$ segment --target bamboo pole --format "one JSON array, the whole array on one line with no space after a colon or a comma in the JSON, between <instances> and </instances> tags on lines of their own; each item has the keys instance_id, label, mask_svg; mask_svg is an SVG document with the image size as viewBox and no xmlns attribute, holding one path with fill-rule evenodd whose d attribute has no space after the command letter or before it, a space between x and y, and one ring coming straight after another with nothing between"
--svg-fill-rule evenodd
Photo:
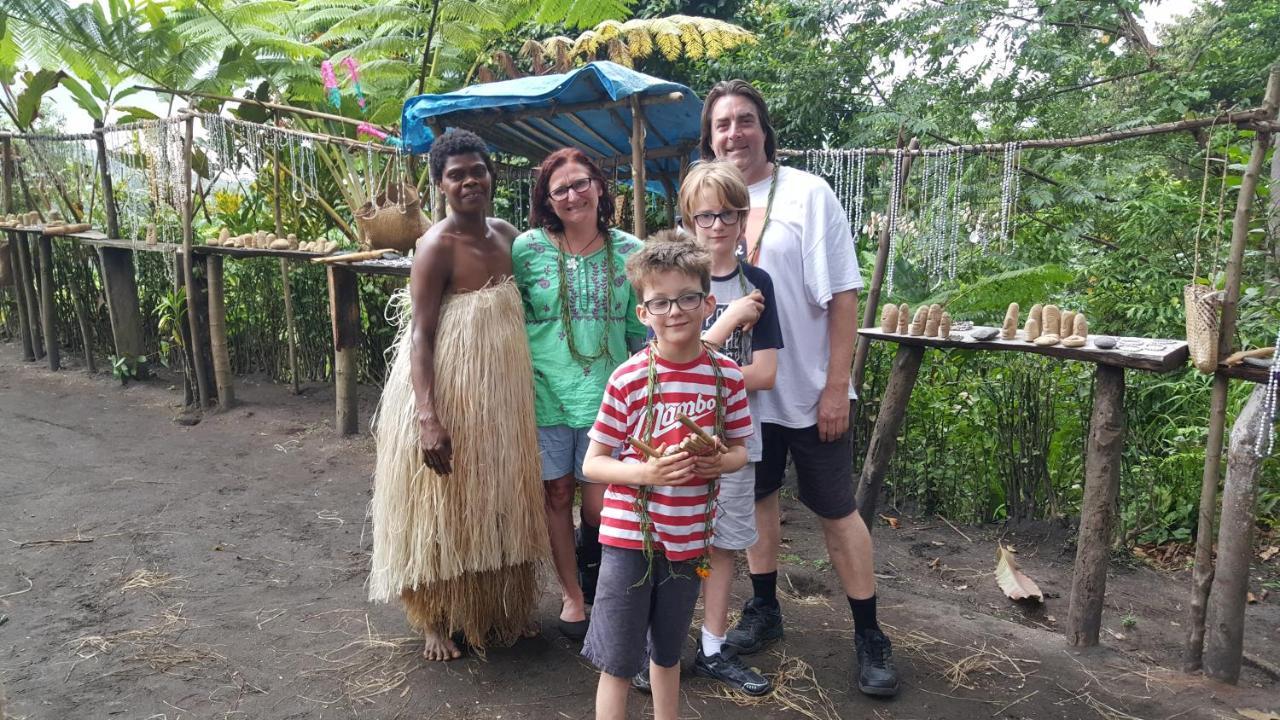
<instances>
[{"instance_id":1,"label":"bamboo pole","mask_svg":"<svg viewBox=\"0 0 1280 720\"><path fill-rule=\"evenodd\" d=\"M24 294L25 285L24 280L25 276L19 263L19 254L17 246L16 233L8 232L9 242L6 248L12 279L12 291L16 303L19 322L19 332L22 348L23 361L35 361L35 356L29 324L31 320L27 315L27 307ZM13 160L11 139L7 136L0 138L0 164L2 171L3 186L0 194L3 204L4 214L13 213Z\"/></svg>"},{"instance_id":2,"label":"bamboo pole","mask_svg":"<svg viewBox=\"0 0 1280 720\"><path fill-rule=\"evenodd\" d=\"M242 98L185 90L174 90L150 86L137 86L143 90L185 98L196 97L217 100L225 102L246 103L279 112L285 112L297 115L332 121L355 126L364 124L368 121L293 106L262 101L252 98ZM394 132L394 128L383 127L368 123L374 127L387 132Z\"/></svg>"},{"instance_id":3,"label":"bamboo pole","mask_svg":"<svg viewBox=\"0 0 1280 720\"><path fill-rule=\"evenodd\" d=\"M289 274L290 264L289 259L281 257L279 261L286 322L286 336L292 393L296 395L300 392L297 361L296 332ZM278 148L272 146L273 195L273 210L275 233L278 238L284 236L282 220L281 201L281 171Z\"/></svg>"},{"instance_id":4,"label":"bamboo pole","mask_svg":"<svg viewBox=\"0 0 1280 720\"><path fill-rule=\"evenodd\" d=\"M889 255L891 244L889 222L884 222L878 236L877 255L870 286L868 290L860 327L866 328L874 326L888 264L894 260ZM852 383L856 393L861 393L869 347L869 340L859 334L856 343L852 374ZM905 190L913 161L911 153L917 150L919 146L918 138L912 138L904 150L898 193L892 187L889 192L890 201L896 196L901 204L905 199ZM887 207L886 216L891 216L895 212L895 208Z\"/></svg>"},{"instance_id":5,"label":"bamboo pole","mask_svg":"<svg viewBox=\"0 0 1280 720\"><path fill-rule=\"evenodd\" d=\"M446 204L443 196L432 177L432 216L431 221L433 224L441 221L446 217ZM443 134L444 130L442 123L437 120L433 120L428 123L436 139L437 139Z\"/></svg>"},{"instance_id":6,"label":"bamboo pole","mask_svg":"<svg viewBox=\"0 0 1280 720\"><path fill-rule=\"evenodd\" d=\"M183 161L183 181L184 187L183 210L183 276L187 291L187 311L193 367L197 388L197 399L200 407L210 407L210 398L206 368L204 364L204 354L199 346L201 336L198 316L199 291L194 281L194 259L192 250L193 236L193 215L194 209L192 179L191 181L194 123L194 117L189 116L184 120L185 130Z\"/></svg>"},{"instance_id":7,"label":"bamboo pole","mask_svg":"<svg viewBox=\"0 0 1280 720\"><path fill-rule=\"evenodd\" d=\"M39 360L45 356L44 341L42 335L39 305L35 285L35 264L31 255L31 248L28 243L25 232L12 232L11 236L15 250L15 257L17 261L15 275L19 284L19 302L24 303L27 320L27 330L33 351L33 359Z\"/></svg>"},{"instance_id":8,"label":"bamboo pole","mask_svg":"<svg viewBox=\"0 0 1280 720\"><path fill-rule=\"evenodd\" d=\"M631 157L633 188L633 234L642 240L646 235L646 203L645 128L643 108L640 95L632 95L630 100L631 112Z\"/></svg>"},{"instance_id":9,"label":"bamboo pole","mask_svg":"<svg viewBox=\"0 0 1280 720\"><path fill-rule=\"evenodd\" d=\"M40 304L40 310L46 356L50 371L60 370L60 356L57 329L56 307L54 297L55 290L53 272L52 239L47 236L31 234L37 244Z\"/></svg>"},{"instance_id":10,"label":"bamboo pole","mask_svg":"<svg viewBox=\"0 0 1280 720\"><path fill-rule=\"evenodd\" d=\"M1187 673L1200 669L1203 655L1207 600L1214 574L1212 551L1217 490L1223 446L1229 377L1220 369L1215 375L1211 393L1210 418L1203 470L1191 596L1188 603L1188 627L1183 656L1183 668ZM1233 218L1231 244L1225 270L1226 284L1220 325L1219 357L1230 355L1236 329L1237 309L1241 288L1241 276L1251 208L1262 164L1270 142L1269 133L1258 133L1255 137L1250 157L1238 191L1238 201ZM1264 99L1262 121L1275 119L1280 102L1280 64L1271 67Z\"/></svg>"}]
</instances>

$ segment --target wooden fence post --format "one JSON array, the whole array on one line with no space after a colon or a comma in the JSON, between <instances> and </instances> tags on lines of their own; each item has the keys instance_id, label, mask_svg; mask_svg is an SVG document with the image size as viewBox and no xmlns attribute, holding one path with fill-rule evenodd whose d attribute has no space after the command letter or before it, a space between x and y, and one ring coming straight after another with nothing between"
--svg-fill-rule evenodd
<instances>
[{"instance_id":1,"label":"wooden fence post","mask_svg":"<svg viewBox=\"0 0 1280 720\"><path fill-rule=\"evenodd\" d=\"M146 376L145 360L146 356L136 281L136 272L133 251L123 249L100 247L98 253L116 357L134 358L139 376ZM107 236L112 239L120 239L119 222L108 158L101 122L95 121L94 141L97 147L99 172L103 189Z\"/></svg>"},{"instance_id":2,"label":"wooden fence post","mask_svg":"<svg viewBox=\"0 0 1280 720\"><path fill-rule=\"evenodd\" d=\"M19 321L19 332L22 348L23 361L32 361L36 359L29 325L32 321L27 315L27 306L25 300L25 276L19 263L19 256L16 239L17 233L9 231L7 235L9 240L6 250L11 274L12 288ZM3 202L3 213L8 214L13 212L13 164L11 139L7 134L0 137L0 163L2 167L3 186L0 197Z\"/></svg>"},{"instance_id":3,"label":"wooden fence post","mask_svg":"<svg viewBox=\"0 0 1280 720\"><path fill-rule=\"evenodd\" d=\"M1218 538L1217 569L1213 577L1207 608L1205 645L1203 665L1206 676L1232 684L1238 682L1243 658L1244 617L1247 600L1250 563L1253 556L1253 542L1257 511L1258 474L1261 461L1255 450L1259 432L1259 421L1264 411L1267 386L1257 385L1246 405L1233 424L1222 501L1222 517Z\"/></svg>"},{"instance_id":4,"label":"wooden fence post","mask_svg":"<svg viewBox=\"0 0 1280 720\"><path fill-rule=\"evenodd\" d=\"M210 254L207 258L208 307L210 346L219 409L225 412L233 407L235 400L234 382L229 356L226 330L223 265L223 256Z\"/></svg>"},{"instance_id":5,"label":"wooden fence post","mask_svg":"<svg viewBox=\"0 0 1280 720\"><path fill-rule=\"evenodd\" d=\"M202 408L211 406L207 370L204 361L204 353L200 345L201 332L199 324L200 308L200 292L194 280L195 259L193 255L193 189L191 180L194 124L194 117L189 115L184 119L185 131L183 157L183 259L184 280L187 290L187 316L192 345L192 359L197 388L197 401Z\"/></svg>"},{"instance_id":6,"label":"wooden fence post","mask_svg":"<svg viewBox=\"0 0 1280 720\"><path fill-rule=\"evenodd\" d=\"M1092 646L1098 643L1106 584L1106 578L1119 484L1125 432L1124 399L1125 381L1123 368L1099 364L1096 369L1092 412L1090 419L1085 468L1085 483L1066 631L1067 642L1074 646Z\"/></svg>"},{"instance_id":7,"label":"wooden fence post","mask_svg":"<svg viewBox=\"0 0 1280 720\"><path fill-rule=\"evenodd\" d=\"M919 345L899 344L865 457L856 496L857 506L867 528L872 528L875 509L883 483L896 448L898 438L926 347Z\"/></svg>"},{"instance_id":8,"label":"wooden fence post","mask_svg":"<svg viewBox=\"0 0 1280 720\"><path fill-rule=\"evenodd\" d=\"M631 154L633 189L633 235L644 240L646 234L646 202L645 129L644 113L639 94L630 97L631 115Z\"/></svg>"},{"instance_id":9,"label":"wooden fence post","mask_svg":"<svg viewBox=\"0 0 1280 720\"><path fill-rule=\"evenodd\" d=\"M35 238L38 249L40 288L40 308L46 356L51 371L60 370L60 356L57 332L57 314L55 300L54 274L51 238L42 234L30 233Z\"/></svg>"},{"instance_id":10,"label":"wooden fence post","mask_svg":"<svg viewBox=\"0 0 1280 720\"><path fill-rule=\"evenodd\" d=\"M335 428L341 435L352 435L358 432L358 394L357 390L358 372L357 354L361 339L358 277L353 271L330 264L328 268L328 284L334 349L335 417Z\"/></svg>"}]
</instances>

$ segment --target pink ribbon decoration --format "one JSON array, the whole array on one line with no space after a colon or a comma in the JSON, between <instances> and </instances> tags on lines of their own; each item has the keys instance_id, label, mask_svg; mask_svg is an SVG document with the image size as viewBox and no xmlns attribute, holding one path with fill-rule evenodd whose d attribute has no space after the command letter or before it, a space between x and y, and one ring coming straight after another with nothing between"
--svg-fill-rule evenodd
<instances>
[{"instance_id":1,"label":"pink ribbon decoration","mask_svg":"<svg viewBox=\"0 0 1280 720\"><path fill-rule=\"evenodd\" d=\"M357 127L357 134L362 134L371 136L381 141L386 141L389 134L375 127L368 123L360 123Z\"/></svg>"},{"instance_id":2,"label":"pink ribbon decoration","mask_svg":"<svg viewBox=\"0 0 1280 720\"><path fill-rule=\"evenodd\" d=\"M322 62L320 67L323 83L330 103L336 109L340 109L341 101L337 80L331 63L327 60Z\"/></svg>"},{"instance_id":3,"label":"pink ribbon decoration","mask_svg":"<svg viewBox=\"0 0 1280 720\"><path fill-rule=\"evenodd\" d=\"M357 102L363 113L366 105L366 100L359 81L358 70L358 64L356 60L353 56L348 56L342 62L343 66L348 70L354 91L356 95Z\"/></svg>"}]
</instances>

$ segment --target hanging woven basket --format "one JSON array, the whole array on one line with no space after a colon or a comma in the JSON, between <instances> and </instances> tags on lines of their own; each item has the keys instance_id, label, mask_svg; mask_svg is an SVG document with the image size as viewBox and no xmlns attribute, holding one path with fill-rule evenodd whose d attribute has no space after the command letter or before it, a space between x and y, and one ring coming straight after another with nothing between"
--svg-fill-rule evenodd
<instances>
[{"instance_id":1,"label":"hanging woven basket","mask_svg":"<svg viewBox=\"0 0 1280 720\"><path fill-rule=\"evenodd\" d=\"M393 250L407 254L431 224L421 209L420 199L415 188L408 185L392 186L377 196L376 202L367 202L358 209L355 214L361 238L361 244L364 249ZM402 194L405 199L402 205L399 198Z\"/></svg>"},{"instance_id":2,"label":"hanging woven basket","mask_svg":"<svg viewBox=\"0 0 1280 720\"><path fill-rule=\"evenodd\" d=\"M1193 282L1184 286L1184 296L1186 337L1193 365L1202 373L1215 373L1218 361L1219 323L1221 303L1221 294L1209 286Z\"/></svg>"}]
</instances>

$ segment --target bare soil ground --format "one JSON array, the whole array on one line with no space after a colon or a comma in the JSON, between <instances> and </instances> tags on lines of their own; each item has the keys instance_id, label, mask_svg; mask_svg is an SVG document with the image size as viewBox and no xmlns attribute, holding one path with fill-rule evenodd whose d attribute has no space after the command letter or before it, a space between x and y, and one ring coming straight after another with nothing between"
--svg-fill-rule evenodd
<instances>
[{"instance_id":1,"label":"bare soil ground","mask_svg":"<svg viewBox=\"0 0 1280 720\"><path fill-rule=\"evenodd\" d=\"M549 580L541 606L542 636L445 665L424 662L397 606L367 604L363 587L370 542L365 516L374 453L368 438L341 439L331 431L332 391L320 384L295 397L279 386L240 379L238 408L188 427L173 423L179 393L164 379L122 387L110 378L21 363L13 345L0 345L0 675L11 718L526 718L590 718L596 675L578 656L579 647L553 630L558 598ZM1280 558L1255 561L1253 591L1262 600L1247 609L1247 653L1255 659L1236 688L1177 672L1187 584L1186 570L1158 570L1131 558L1115 564L1110 578L1103 647L1081 652L1068 649L1061 634L1070 582L1073 531L1059 526L954 528L938 518L901 516L899 528L875 527L882 621L893 638L904 687L895 701L872 701L850 687L852 651L849 617L812 518L788 496L783 590L788 634L781 646L753 661L766 673L780 673L780 692L750 704L728 698L705 680L686 676L683 718L728 718L1240 718L1237 707L1280 712L1280 682L1259 667L1280 665L1280 591L1262 592L1277 581ZM1004 599L992 577L996 541L1015 546L1022 569L1049 595L1041 607L1025 609ZM366 421L377 389L365 388L361 415ZM633 701L634 717L648 716L644 697ZM744 575L734 582L740 599L750 591Z\"/></svg>"}]
</instances>

